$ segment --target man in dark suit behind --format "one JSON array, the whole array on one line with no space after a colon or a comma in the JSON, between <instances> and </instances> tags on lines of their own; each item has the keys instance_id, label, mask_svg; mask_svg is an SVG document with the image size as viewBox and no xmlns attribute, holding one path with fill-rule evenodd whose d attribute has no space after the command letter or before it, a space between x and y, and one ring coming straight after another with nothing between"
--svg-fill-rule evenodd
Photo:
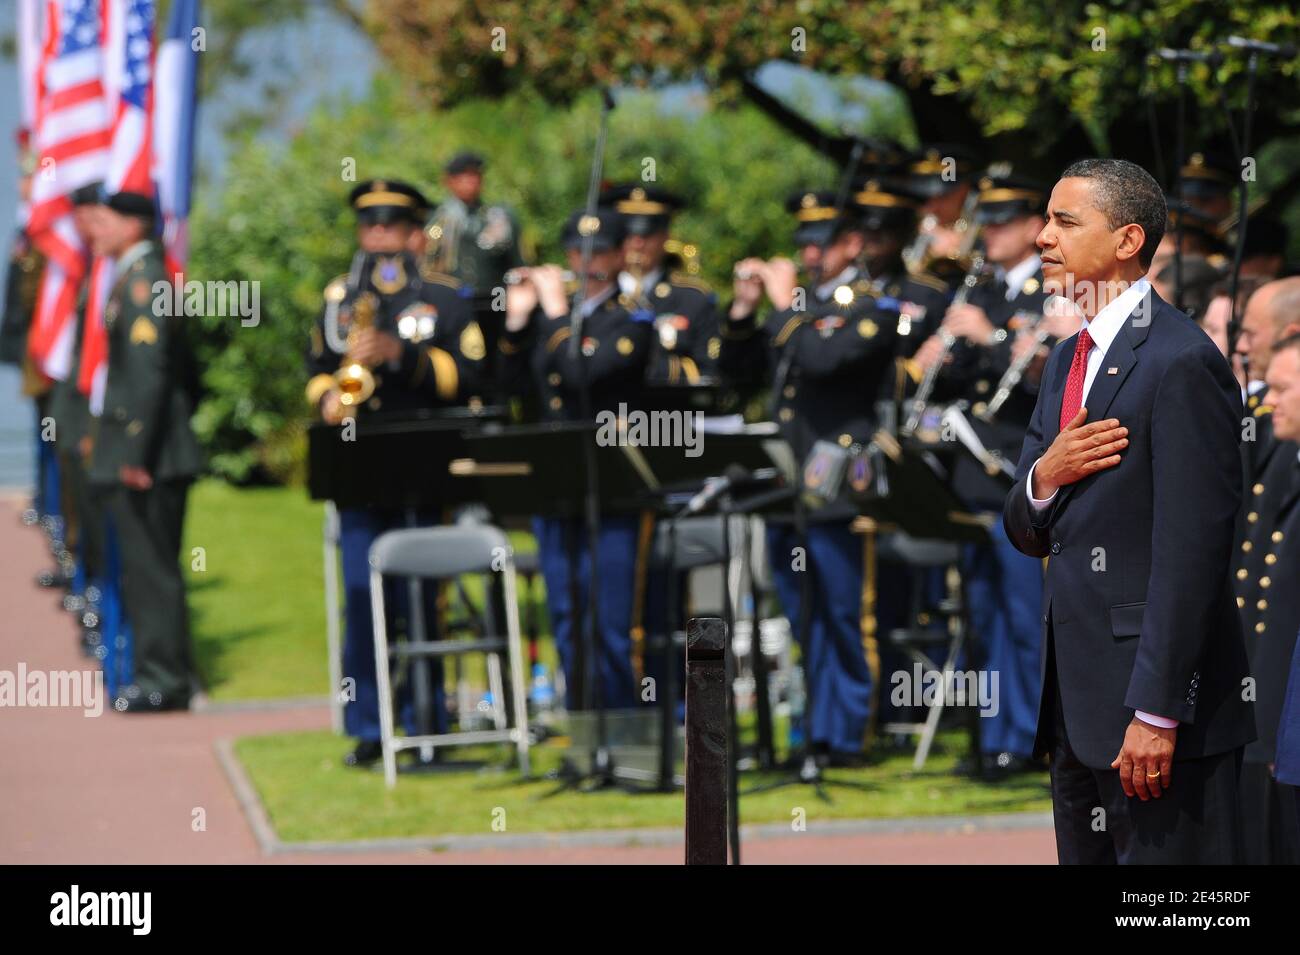
<instances>
[{"instance_id":1,"label":"man in dark suit behind","mask_svg":"<svg viewBox=\"0 0 1300 955\"><path fill-rule=\"evenodd\" d=\"M1164 197L1153 177L1123 160L1092 159L1070 165L1052 191L1047 224L1038 238L1046 286L1076 302L1086 323L1079 334L1061 343L1049 357L1003 521L1010 540L1027 555L1049 557L1044 594L1044 686L1039 707L1036 752L1049 752L1058 854L1061 863L1230 863L1238 860L1237 781L1244 745L1256 736L1252 715L1243 693L1247 661L1229 578L1234 522L1242 491L1238 443L1242 417L1240 392L1224 358L1198 325L1154 294L1144 276L1167 221Z\"/></svg>"}]
</instances>

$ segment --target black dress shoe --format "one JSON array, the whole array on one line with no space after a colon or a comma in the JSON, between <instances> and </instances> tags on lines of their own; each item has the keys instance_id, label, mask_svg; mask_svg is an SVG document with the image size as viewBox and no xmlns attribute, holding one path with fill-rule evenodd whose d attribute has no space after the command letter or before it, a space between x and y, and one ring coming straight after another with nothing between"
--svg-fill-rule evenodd
<instances>
[{"instance_id":1,"label":"black dress shoe","mask_svg":"<svg viewBox=\"0 0 1300 955\"><path fill-rule=\"evenodd\" d=\"M145 694L137 685L129 685L121 688L113 704L116 711L124 713L154 713L188 710L188 700L154 691Z\"/></svg>"},{"instance_id":2,"label":"black dress shoe","mask_svg":"<svg viewBox=\"0 0 1300 955\"><path fill-rule=\"evenodd\" d=\"M379 760L383 754L381 742L364 740L359 742L352 752L346 755L343 760L344 765L350 767L367 767Z\"/></svg>"}]
</instances>

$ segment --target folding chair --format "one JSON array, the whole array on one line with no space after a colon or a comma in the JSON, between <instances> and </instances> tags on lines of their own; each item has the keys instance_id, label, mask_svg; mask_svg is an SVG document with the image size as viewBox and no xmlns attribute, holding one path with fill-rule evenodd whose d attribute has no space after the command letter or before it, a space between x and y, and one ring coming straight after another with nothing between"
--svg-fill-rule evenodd
<instances>
[{"instance_id":1,"label":"folding chair","mask_svg":"<svg viewBox=\"0 0 1300 955\"><path fill-rule=\"evenodd\" d=\"M926 669L940 669L943 690L934 705L928 707L924 722L885 723L881 728L882 732L920 735L913 763L914 770L921 771L929 755L947 700L946 692L966 641L962 593L949 584L947 595L935 606L930 606L922 591L920 575L914 575L912 599L906 626L891 630L887 637L891 644ZM890 535L882 547L881 553L903 562L915 571L939 568L947 570L949 577L960 562L961 546L954 542L914 538L901 532ZM920 622L928 618L938 618L947 624L943 629L931 629ZM938 652L943 652L942 663L938 658Z\"/></svg>"},{"instance_id":2,"label":"folding chair","mask_svg":"<svg viewBox=\"0 0 1300 955\"><path fill-rule=\"evenodd\" d=\"M372 544L369 555L370 577L385 784L391 789L396 784L396 757L399 750L433 746L510 742L516 745L521 771L529 773L529 743L514 560L507 537L500 529L487 525L460 525L443 527L400 529L381 534ZM474 653L486 654L493 729L401 737L395 735L390 654L400 659L441 658ZM505 636L498 635L490 600L484 603L491 631L473 639L428 640L419 583L474 573L491 573L502 572L506 623ZM382 583L386 575L412 580L409 640L389 647ZM501 674L501 654L508 653L514 726L508 725Z\"/></svg>"}]
</instances>

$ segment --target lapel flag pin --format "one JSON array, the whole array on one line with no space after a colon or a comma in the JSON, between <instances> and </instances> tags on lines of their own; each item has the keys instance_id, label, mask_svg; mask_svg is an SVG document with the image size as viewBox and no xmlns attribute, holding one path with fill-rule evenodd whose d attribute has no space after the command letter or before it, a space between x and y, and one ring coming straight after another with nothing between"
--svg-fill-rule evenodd
<instances>
[{"instance_id":1,"label":"lapel flag pin","mask_svg":"<svg viewBox=\"0 0 1300 955\"><path fill-rule=\"evenodd\" d=\"M1108 375L1116 375L1119 371L1118 367L1110 367L1106 370Z\"/></svg>"}]
</instances>

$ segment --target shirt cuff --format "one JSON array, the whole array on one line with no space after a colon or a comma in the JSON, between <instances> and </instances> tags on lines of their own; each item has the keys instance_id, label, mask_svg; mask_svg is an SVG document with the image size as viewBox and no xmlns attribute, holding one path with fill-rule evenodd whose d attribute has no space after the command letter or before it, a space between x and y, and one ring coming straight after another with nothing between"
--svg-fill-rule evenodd
<instances>
[{"instance_id":1,"label":"shirt cuff","mask_svg":"<svg viewBox=\"0 0 1300 955\"><path fill-rule=\"evenodd\" d=\"M1160 728L1175 728L1180 725L1180 721L1147 713L1138 709L1134 714L1138 719L1155 727Z\"/></svg>"},{"instance_id":2,"label":"shirt cuff","mask_svg":"<svg viewBox=\"0 0 1300 955\"><path fill-rule=\"evenodd\" d=\"M1041 500L1034 497L1032 492L1034 467L1036 469L1037 461L1031 466L1026 479L1026 494L1032 511L1036 513L1042 513L1049 507L1059 491L1054 491L1048 498Z\"/></svg>"}]
</instances>

